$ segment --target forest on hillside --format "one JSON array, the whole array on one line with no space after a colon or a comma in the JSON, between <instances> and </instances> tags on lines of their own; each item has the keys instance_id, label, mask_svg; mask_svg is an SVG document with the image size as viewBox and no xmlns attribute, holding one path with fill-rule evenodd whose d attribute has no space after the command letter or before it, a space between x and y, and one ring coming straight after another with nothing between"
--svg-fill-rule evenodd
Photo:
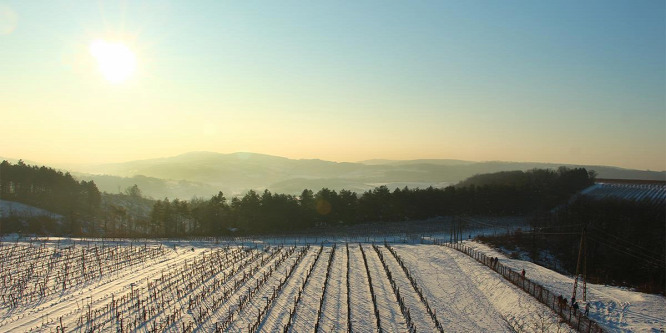
<instances>
[{"instance_id":1,"label":"forest on hillside","mask_svg":"<svg viewBox=\"0 0 666 333\"><path fill-rule=\"evenodd\" d=\"M60 171L44 166L30 166L19 160L15 165L4 160L0 165L0 199L22 203L49 211L62 216L66 222L62 223L58 219L42 216L32 216L25 218L9 215L0 217L0 233L12 233L17 232L33 234L50 234L55 235L82 234L83 225L99 218L102 195L93 181L78 181L72 177L70 173Z\"/></svg>"},{"instance_id":2,"label":"forest on hillside","mask_svg":"<svg viewBox=\"0 0 666 333\"><path fill-rule=\"evenodd\" d=\"M284 232L292 232L323 225L333 226L372 222L408 221L463 214L500 216L533 214L548 210L567 201L569 196L594 183L594 173L581 168L573 169L562 167L557 170L537 169L528 171L504 172L475 176L456 186L419 189L378 187L360 194L347 190L336 191L324 188L316 192L305 188L299 196L279 193L248 191L244 196L228 198L221 192L208 199L200 198L185 200L165 198L155 201L143 197L140 187L132 186L120 194L99 193L94 182L77 181L69 174L46 167L29 166L22 162L12 164L4 161L1 166L0 199L24 203L63 215L66 220L57 227L30 227L15 217L5 217L3 232L67 235L142 237L150 236L157 237L215 236L232 234L254 234Z\"/></svg>"}]
</instances>

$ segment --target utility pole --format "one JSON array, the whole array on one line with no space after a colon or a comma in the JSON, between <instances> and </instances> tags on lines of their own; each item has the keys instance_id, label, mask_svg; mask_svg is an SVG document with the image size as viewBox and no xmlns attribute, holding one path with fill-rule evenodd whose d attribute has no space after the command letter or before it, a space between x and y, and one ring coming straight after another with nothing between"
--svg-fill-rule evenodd
<instances>
[{"instance_id":1,"label":"utility pole","mask_svg":"<svg viewBox=\"0 0 666 333\"><path fill-rule=\"evenodd\" d=\"M584 226L582 230L580 243L579 246L579 252L578 256L576 269L573 290L572 295L572 299L575 299L577 291L578 281L580 272L581 260L583 258L585 269L584 267L583 280L583 301L587 300L586 299L586 253L587 255L585 239L586 233L586 226Z\"/></svg>"}]
</instances>

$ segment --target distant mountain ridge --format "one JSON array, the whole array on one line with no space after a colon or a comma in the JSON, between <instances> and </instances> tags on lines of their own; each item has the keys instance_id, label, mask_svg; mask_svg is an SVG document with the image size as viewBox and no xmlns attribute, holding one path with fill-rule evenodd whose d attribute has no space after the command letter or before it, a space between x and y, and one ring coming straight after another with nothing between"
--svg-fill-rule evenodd
<instances>
[{"instance_id":1,"label":"distant mountain ridge","mask_svg":"<svg viewBox=\"0 0 666 333\"><path fill-rule=\"evenodd\" d=\"M397 165L420 164L424 164L447 165L451 166L458 165L467 165L475 163L479 163L477 162L467 161L463 160L447 159L427 159L405 160L398 160L376 159L357 162L362 164L371 165Z\"/></svg>"},{"instance_id":2,"label":"distant mountain ridge","mask_svg":"<svg viewBox=\"0 0 666 333\"><path fill-rule=\"evenodd\" d=\"M666 180L666 172L636 170L605 166L575 165L550 163L510 162L491 161L479 162L445 159L391 160L371 160L360 162L337 162L314 159L293 159L269 155L243 152L227 154L208 152L192 152L170 157L132 161L121 163L102 164L66 168L80 180L94 180L100 190L111 193L117 193L137 183L145 195L155 198L173 198L190 199L195 196L208 197L222 190L229 197L243 194L250 189L261 191L267 189L275 193L299 194L306 188L316 191L324 187L335 190L346 189L360 193L384 184L392 189L397 187L424 188L429 186L442 187L455 184L477 174L491 173L503 171L528 170L536 168L583 167L597 172L599 178L619 179ZM34 165L41 165L35 162L25 162Z\"/></svg>"},{"instance_id":3,"label":"distant mountain ridge","mask_svg":"<svg viewBox=\"0 0 666 333\"><path fill-rule=\"evenodd\" d=\"M362 162L337 162L314 159L292 159L276 156L245 152L226 154L207 152L190 152L178 156L90 166L79 170L75 175L88 180L95 180L102 191L114 192L135 183L148 195L156 198L173 197L188 199L194 196L209 196L221 190L228 196L239 195L251 189L262 191L268 188L271 192L297 194L307 188L316 191L324 187L336 190L345 189L360 192L385 184L392 189L396 187L442 187L454 184L477 174L517 170L527 170L536 168L581 167L597 171L599 178L666 180L666 172L636 170L605 166L574 165L549 163L509 162L479 162L444 159L428 159L399 161L391 160L370 160Z\"/></svg>"}]
</instances>

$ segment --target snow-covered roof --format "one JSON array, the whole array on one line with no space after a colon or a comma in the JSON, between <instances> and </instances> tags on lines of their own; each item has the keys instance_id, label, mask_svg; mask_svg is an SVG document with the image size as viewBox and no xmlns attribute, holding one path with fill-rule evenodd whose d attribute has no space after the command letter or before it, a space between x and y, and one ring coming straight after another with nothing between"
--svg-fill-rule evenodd
<instances>
[{"instance_id":1,"label":"snow-covered roof","mask_svg":"<svg viewBox=\"0 0 666 333\"><path fill-rule=\"evenodd\" d=\"M624 183L598 183L581 192L582 195L598 199L619 199L635 201L647 201L653 204L664 205L666 202L666 185L662 184L646 184Z\"/></svg>"}]
</instances>

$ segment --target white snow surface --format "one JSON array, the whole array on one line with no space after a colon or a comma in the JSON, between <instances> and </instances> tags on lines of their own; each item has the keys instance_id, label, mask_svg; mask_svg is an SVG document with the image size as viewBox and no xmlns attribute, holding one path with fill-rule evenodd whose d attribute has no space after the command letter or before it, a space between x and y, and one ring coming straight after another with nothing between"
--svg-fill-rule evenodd
<instances>
[{"instance_id":1,"label":"white snow surface","mask_svg":"<svg viewBox=\"0 0 666 333\"><path fill-rule=\"evenodd\" d=\"M666 297L659 295L648 294L629 290L625 288L587 283L586 288L587 295L586 301L582 301L582 281L578 281L577 298L581 310L585 308L586 303L590 304L589 317L598 323L606 330L612 332L662 332L666 327ZM489 256L498 258L500 263L518 272L526 270L526 277L539 284L554 293L562 295L567 298L571 298L573 290L574 276L566 276L528 261L510 259L500 252L484 244L472 241L465 242L465 244Z\"/></svg>"},{"instance_id":2,"label":"white snow surface","mask_svg":"<svg viewBox=\"0 0 666 333\"><path fill-rule=\"evenodd\" d=\"M141 242L89 240L54 239L28 242L15 241L0 243L0 287L4 296L0 308L0 332L56 331L62 322L66 332L82 332L94 327L96 331L112 332L123 326L125 331L149 332L158 326L158 331L177 332L190 329L197 332L212 332L228 319L227 332L248 332L252 324L259 332L277 332L291 322L291 332L311 332L318 320L321 332L346 331L348 312L354 332L370 332L378 329L367 274L370 273L382 329L387 332L406 332L406 322L379 256L370 243L349 243L349 257L344 242L338 243L334 255L332 244L295 245L274 246L263 242L248 247L232 243L199 241L185 242L153 241ZM443 245L414 244L389 244L399 256L418 285L446 332L510 332L573 331L552 311L493 271L464 254ZM610 331L625 332L657 331L665 326L665 297L643 294L617 288L588 284L588 299L592 304L591 316ZM398 262L381 241L378 247L419 332L436 332L434 323ZM507 258L483 244L468 241L467 244L500 259L501 263L518 270L525 268L529 278L558 293L571 294L572 279L531 263ZM106 254L103 261L94 258L100 253L124 252L131 246L132 250L144 256L142 260L130 261L125 257ZM81 269L79 278L67 280L68 288L59 288L64 275L70 277ZM368 260L368 271L364 265L361 246ZM326 282L326 271L332 254L329 277ZM35 297L35 292L48 291L43 297ZM49 270L31 270L43 266ZM247 301L242 307L240 301L247 297ZM349 275L349 291L345 282ZM295 303L300 291L301 299Z\"/></svg>"},{"instance_id":3,"label":"white snow surface","mask_svg":"<svg viewBox=\"0 0 666 333\"><path fill-rule=\"evenodd\" d=\"M4 200L0 200L0 217L17 216L23 217L27 217L46 216L58 219L62 219L62 216L43 209L24 204L17 202L10 201Z\"/></svg>"}]
</instances>

